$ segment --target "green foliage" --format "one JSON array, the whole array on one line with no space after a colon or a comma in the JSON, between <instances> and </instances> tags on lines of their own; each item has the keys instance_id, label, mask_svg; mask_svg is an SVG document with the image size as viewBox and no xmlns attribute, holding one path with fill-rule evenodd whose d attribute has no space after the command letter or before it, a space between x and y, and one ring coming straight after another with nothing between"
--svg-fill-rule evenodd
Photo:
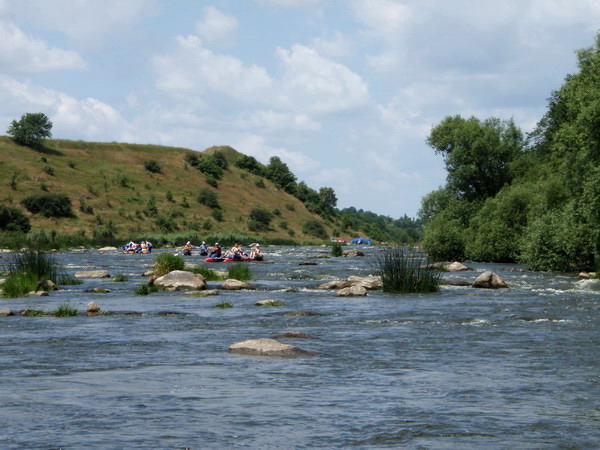
<instances>
[{"instance_id":1,"label":"green foliage","mask_svg":"<svg viewBox=\"0 0 600 450\"><path fill-rule=\"evenodd\" d=\"M198 194L197 201L201 204L213 209L220 207L218 200L217 195L214 191L208 188L202 188Z\"/></svg>"},{"instance_id":2,"label":"green foliage","mask_svg":"<svg viewBox=\"0 0 600 450\"><path fill-rule=\"evenodd\" d=\"M54 176L55 175L55 171L53 167L49 166L45 166L43 169L43 170L46 174L50 176Z\"/></svg>"},{"instance_id":3,"label":"green foliage","mask_svg":"<svg viewBox=\"0 0 600 450\"><path fill-rule=\"evenodd\" d=\"M248 281L252 279L252 273L250 268L247 263L237 263L228 265L228 274L227 278L242 281Z\"/></svg>"},{"instance_id":4,"label":"green foliage","mask_svg":"<svg viewBox=\"0 0 600 450\"><path fill-rule=\"evenodd\" d=\"M152 173L161 173L162 169L159 163L155 160L146 160L148 161L144 161L144 168L148 171Z\"/></svg>"},{"instance_id":5,"label":"green foliage","mask_svg":"<svg viewBox=\"0 0 600 450\"><path fill-rule=\"evenodd\" d=\"M422 258L411 256L402 247L388 248L377 258L376 267L376 275L381 277L384 292L391 293L422 293L435 292L439 290L439 282L441 277L441 273L435 269L424 266L424 262Z\"/></svg>"},{"instance_id":6,"label":"green foliage","mask_svg":"<svg viewBox=\"0 0 600 450\"><path fill-rule=\"evenodd\" d=\"M152 217L157 216L159 211L157 205L156 201L156 197L153 195L151 195L148 200L146 206L145 213L150 216Z\"/></svg>"},{"instance_id":7,"label":"green foliage","mask_svg":"<svg viewBox=\"0 0 600 450\"><path fill-rule=\"evenodd\" d=\"M254 157L245 155L240 155L234 164L237 167L248 171L253 174L260 176L265 176L267 170L265 166L257 161Z\"/></svg>"},{"instance_id":8,"label":"green foliage","mask_svg":"<svg viewBox=\"0 0 600 450\"><path fill-rule=\"evenodd\" d=\"M7 276L1 286L2 290L2 294L4 298L15 298L25 296L30 292L36 290L38 279L34 274L27 272L22 272L14 272Z\"/></svg>"},{"instance_id":9,"label":"green foliage","mask_svg":"<svg viewBox=\"0 0 600 450\"><path fill-rule=\"evenodd\" d=\"M14 141L21 145L32 147L39 146L44 139L52 136L51 131L52 127L52 123L44 113L27 113L23 115L19 121L13 120L7 131L7 134L12 137Z\"/></svg>"},{"instance_id":10,"label":"green foliage","mask_svg":"<svg viewBox=\"0 0 600 450\"><path fill-rule=\"evenodd\" d=\"M324 226L320 221L312 219L304 223L303 228L303 233L322 239L327 239L328 235L326 230Z\"/></svg>"},{"instance_id":11,"label":"green foliage","mask_svg":"<svg viewBox=\"0 0 600 450\"><path fill-rule=\"evenodd\" d=\"M185 265L185 261L182 257L169 253L162 253L154 258L154 267L153 271L156 276L161 276L175 270L183 270Z\"/></svg>"},{"instance_id":12,"label":"green foliage","mask_svg":"<svg viewBox=\"0 0 600 450\"><path fill-rule=\"evenodd\" d=\"M174 202L174 197L172 191L168 190L165 195L168 202Z\"/></svg>"},{"instance_id":13,"label":"green foliage","mask_svg":"<svg viewBox=\"0 0 600 450\"><path fill-rule=\"evenodd\" d=\"M69 197L63 194L49 193L50 194L31 195L23 199L21 203L28 211L34 214L40 214L46 217L59 218L66 218L73 217L72 205Z\"/></svg>"},{"instance_id":14,"label":"green foliage","mask_svg":"<svg viewBox=\"0 0 600 450\"><path fill-rule=\"evenodd\" d=\"M296 176L290 171L288 166L277 156L272 156L266 170L266 177L278 187L291 194L294 194L296 189Z\"/></svg>"},{"instance_id":15,"label":"green foliage","mask_svg":"<svg viewBox=\"0 0 600 450\"><path fill-rule=\"evenodd\" d=\"M211 211L211 217L212 217L218 222L222 222L224 218L223 216L223 212L220 208L216 208Z\"/></svg>"},{"instance_id":16,"label":"green foliage","mask_svg":"<svg viewBox=\"0 0 600 450\"><path fill-rule=\"evenodd\" d=\"M222 178L224 170L221 158L215 156L215 154L207 155L192 153L188 153L186 156L186 162L190 164L190 165L206 175L218 180Z\"/></svg>"},{"instance_id":17,"label":"green foliage","mask_svg":"<svg viewBox=\"0 0 600 450\"><path fill-rule=\"evenodd\" d=\"M114 276L112 281L115 282L124 282L128 281L128 277L126 275L122 274L118 274Z\"/></svg>"},{"instance_id":18,"label":"green foliage","mask_svg":"<svg viewBox=\"0 0 600 450\"><path fill-rule=\"evenodd\" d=\"M0 204L0 230L5 231L15 231L27 233L31 230L31 227L29 219L21 210Z\"/></svg>"},{"instance_id":19,"label":"green foliage","mask_svg":"<svg viewBox=\"0 0 600 450\"><path fill-rule=\"evenodd\" d=\"M79 314L77 308L73 307L68 303L64 303L60 305L59 305L55 311L52 314L57 317L67 317L78 316Z\"/></svg>"},{"instance_id":20,"label":"green foliage","mask_svg":"<svg viewBox=\"0 0 600 450\"><path fill-rule=\"evenodd\" d=\"M265 189L266 187L266 186L263 179L261 178L260 178L255 181L255 186L261 189Z\"/></svg>"},{"instance_id":21,"label":"green foliage","mask_svg":"<svg viewBox=\"0 0 600 450\"><path fill-rule=\"evenodd\" d=\"M332 244L332 251L331 253L333 257L339 257L343 255L343 251L341 243L336 243L338 242Z\"/></svg>"},{"instance_id":22,"label":"green foliage","mask_svg":"<svg viewBox=\"0 0 600 450\"><path fill-rule=\"evenodd\" d=\"M197 266L199 267L195 267L190 271L196 274L202 275L206 281L216 281L223 280L224 278L216 272L216 271L205 266Z\"/></svg>"},{"instance_id":23,"label":"green foliage","mask_svg":"<svg viewBox=\"0 0 600 450\"><path fill-rule=\"evenodd\" d=\"M233 308L233 305L223 300L223 301L214 305L217 308L226 309Z\"/></svg>"},{"instance_id":24,"label":"green foliage","mask_svg":"<svg viewBox=\"0 0 600 450\"><path fill-rule=\"evenodd\" d=\"M250 213L248 222L248 226L251 231L268 231L270 228L270 224L273 218L273 214L265 209L261 207L253 207Z\"/></svg>"}]
</instances>

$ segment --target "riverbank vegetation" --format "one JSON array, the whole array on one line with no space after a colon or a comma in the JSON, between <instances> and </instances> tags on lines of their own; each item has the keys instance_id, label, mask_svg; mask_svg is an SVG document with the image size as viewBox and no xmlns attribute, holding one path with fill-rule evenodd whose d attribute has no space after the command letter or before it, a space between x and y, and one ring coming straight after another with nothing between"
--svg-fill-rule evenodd
<instances>
[{"instance_id":1,"label":"riverbank vegetation","mask_svg":"<svg viewBox=\"0 0 600 450\"><path fill-rule=\"evenodd\" d=\"M381 255L377 256L374 269L375 274L381 277L383 291L389 293L423 293L438 292L440 284L441 272L426 263L423 257L418 255L409 253L405 247L392 247L385 250Z\"/></svg>"},{"instance_id":2,"label":"riverbank vegetation","mask_svg":"<svg viewBox=\"0 0 600 450\"><path fill-rule=\"evenodd\" d=\"M37 249L27 249L20 252L11 254L9 262L4 269L7 275L1 286L2 294L5 298L14 298L23 296L32 291L44 288L40 286L40 282L48 280L55 284L60 283L62 278L59 265L55 261L52 256L45 253Z\"/></svg>"},{"instance_id":3,"label":"riverbank vegetation","mask_svg":"<svg viewBox=\"0 0 600 450\"><path fill-rule=\"evenodd\" d=\"M600 34L593 46L577 51L578 72L567 76L563 85L550 96L547 111L531 134L525 136L512 120L465 118L458 116L447 117L432 129L426 142L445 159L447 182L444 187L427 195L423 200L419 217L425 224L424 247L437 260L470 260L496 262L518 262L528 264L532 269L566 271L597 268L600 258L600 72Z\"/></svg>"}]
</instances>

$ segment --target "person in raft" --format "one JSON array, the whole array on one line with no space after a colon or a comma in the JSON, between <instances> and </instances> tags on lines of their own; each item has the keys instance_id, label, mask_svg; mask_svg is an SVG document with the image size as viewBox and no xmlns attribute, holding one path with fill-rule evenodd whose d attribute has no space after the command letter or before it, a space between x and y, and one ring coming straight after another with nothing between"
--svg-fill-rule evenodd
<instances>
[{"instance_id":1,"label":"person in raft","mask_svg":"<svg viewBox=\"0 0 600 450\"><path fill-rule=\"evenodd\" d=\"M183 255L187 256L191 256L192 252L192 251L195 247L192 245L190 241L189 241L184 245L183 250Z\"/></svg>"},{"instance_id":2,"label":"person in raft","mask_svg":"<svg viewBox=\"0 0 600 450\"><path fill-rule=\"evenodd\" d=\"M214 246L210 255L211 258L220 258L222 254L222 252L221 247L220 247L218 242L216 242Z\"/></svg>"},{"instance_id":3,"label":"person in raft","mask_svg":"<svg viewBox=\"0 0 600 450\"><path fill-rule=\"evenodd\" d=\"M263 254L261 250L260 245L261 244L257 243L253 246L252 250L250 254L250 258L257 260L262 260L264 255Z\"/></svg>"},{"instance_id":4,"label":"person in raft","mask_svg":"<svg viewBox=\"0 0 600 450\"><path fill-rule=\"evenodd\" d=\"M202 241L202 243L199 247L199 254L202 256L207 256L208 254L208 247L205 241Z\"/></svg>"},{"instance_id":5,"label":"person in raft","mask_svg":"<svg viewBox=\"0 0 600 450\"><path fill-rule=\"evenodd\" d=\"M224 256L233 258L234 260L238 260L242 258L242 256L246 256L245 255L242 249L237 242L231 249L232 250L228 250Z\"/></svg>"}]
</instances>

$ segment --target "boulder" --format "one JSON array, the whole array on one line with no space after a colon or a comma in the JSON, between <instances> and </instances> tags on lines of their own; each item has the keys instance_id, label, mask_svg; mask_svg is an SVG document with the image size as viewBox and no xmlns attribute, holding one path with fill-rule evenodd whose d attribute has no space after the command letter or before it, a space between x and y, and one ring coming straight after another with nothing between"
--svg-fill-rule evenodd
<instances>
[{"instance_id":1,"label":"boulder","mask_svg":"<svg viewBox=\"0 0 600 450\"><path fill-rule=\"evenodd\" d=\"M351 276L346 280L352 283L352 285L357 285L362 286L368 290L376 290L382 288L382 282L381 277L377 276L371 276L363 277L355 276Z\"/></svg>"},{"instance_id":2,"label":"boulder","mask_svg":"<svg viewBox=\"0 0 600 450\"><path fill-rule=\"evenodd\" d=\"M49 293L46 291L32 291L28 293L28 296L49 296Z\"/></svg>"},{"instance_id":3,"label":"boulder","mask_svg":"<svg viewBox=\"0 0 600 450\"><path fill-rule=\"evenodd\" d=\"M99 313L101 309L99 305L95 302L93 301L89 303L88 303L86 311L89 314L95 314Z\"/></svg>"},{"instance_id":4,"label":"boulder","mask_svg":"<svg viewBox=\"0 0 600 450\"><path fill-rule=\"evenodd\" d=\"M347 280L334 280L322 284L317 287L320 289L340 289L349 287L353 285L353 283Z\"/></svg>"},{"instance_id":5,"label":"boulder","mask_svg":"<svg viewBox=\"0 0 600 450\"><path fill-rule=\"evenodd\" d=\"M4 317L5 316L10 316L14 315L14 312L10 309L0 309L0 316Z\"/></svg>"},{"instance_id":6,"label":"boulder","mask_svg":"<svg viewBox=\"0 0 600 450\"><path fill-rule=\"evenodd\" d=\"M596 279L597 277L595 272L580 272L578 276L579 276L580 279Z\"/></svg>"},{"instance_id":7,"label":"boulder","mask_svg":"<svg viewBox=\"0 0 600 450\"><path fill-rule=\"evenodd\" d=\"M218 290L212 289L207 289L203 290L193 290L184 292L182 295L187 296L196 296L201 297L214 296L219 295L219 294Z\"/></svg>"},{"instance_id":8,"label":"boulder","mask_svg":"<svg viewBox=\"0 0 600 450\"><path fill-rule=\"evenodd\" d=\"M343 256L346 257L360 257L364 256L364 253L363 252L356 249L351 249L343 252Z\"/></svg>"},{"instance_id":9,"label":"boulder","mask_svg":"<svg viewBox=\"0 0 600 450\"><path fill-rule=\"evenodd\" d=\"M283 306L286 304L285 303L279 300L271 299L266 299L264 300L260 300L255 303L256 306L268 307L275 306Z\"/></svg>"},{"instance_id":10,"label":"boulder","mask_svg":"<svg viewBox=\"0 0 600 450\"><path fill-rule=\"evenodd\" d=\"M58 289L55 283L51 280L39 280L37 284L36 291L45 291L58 290Z\"/></svg>"},{"instance_id":11,"label":"boulder","mask_svg":"<svg viewBox=\"0 0 600 450\"><path fill-rule=\"evenodd\" d=\"M288 331L277 336L277 338L294 338L309 339L313 337L311 335L302 332L294 331Z\"/></svg>"},{"instance_id":12,"label":"boulder","mask_svg":"<svg viewBox=\"0 0 600 450\"><path fill-rule=\"evenodd\" d=\"M206 285L204 278L202 275L192 273L186 271L176 270L157 278L153 281L153 285L163 287L167 289L174 290L184 289L201 290L205 289Z\"/></svg>"},{"instance_id":13,"label":"boulder","mask_svg":"<svg viewBox=\"0 0 600 450\"><path fill-rule=\"evenodd\" d=\"M337 297L347 297L366 296L367 292L366 288L360 285L353 285L353 286L341 289L336 294Z\"/></svg>"},{"instance_id":14,"label":"boulder","mask_svg":"<svg viewBox=\"0 0 600 450\"><path fill-rule=\"evenodd\" d=\"M107 270L93 270L91 271L80 271L75 273L74 276L76 278L107 278L111 277Z\"/></svg>"},{"instance_id":15,"label":"boulder","mask_svg":"<svg viewBox=\"0 0 600 450\"><path fill-rule=\"evenodd\" d=\"M456 261L451 263L444 266L445 269L450 272L467 271L472 270L472 269L465 265L459 262Z\"/></svg>"},{"instance_id":16,"label":"boulder","mask_svg":"<svg viewBox=\"0 0 600 450\"><path fill-rule=\"evenodd\" d=\"M291 345L282 343L274 339L266 338L261 338L259 339L252 339L232 344L228 347L229 352L247 355L258 356L287 357L312 356L315 354Z\"/></svg>"},{"instance_id":17,"label":"boulder","mask_svg":"<svg viewBox=\"0 0 600 450\"><path fill-rule=\"evenodd\" d=\"M479 275L473 284L473 287L478 288L487 288L492 289L503 288L507 288L508 286L505 281L493 272L488 270Z\"/></svg>"},{"instance_id":18,"label":"boulder","mask_svg":"<svg viewBox=\"0 0 600 450\"><path fill-rule=\"evenodd\" d=\"M228 279L226 280L225 280L221 287L221 289L228 290L235 290L254 289L254 287L249 284L245 282L233 279Z\"/></svg>"},{"instance_id":19,"label":"boulder","mask_svg":"<svg viewBox=\"0 0 600 450\"><path fill-rule=\"evenodd\" d=\"M297 265L302 266L314 266L318 265L318 263L310 261L303 261L305 262L301 262Z\"/></svg>"},{"instance_id":20,"label":"boulder","mask_svg":"<svg viewBox=\"0 0 600 450\"><path fill-rule=\"evenodd\" d=\"M116 247L106 246L108 247L103 247L98 249L99 252L116 252L117 250L117 248Z\"/></svg>"}]
</instances>

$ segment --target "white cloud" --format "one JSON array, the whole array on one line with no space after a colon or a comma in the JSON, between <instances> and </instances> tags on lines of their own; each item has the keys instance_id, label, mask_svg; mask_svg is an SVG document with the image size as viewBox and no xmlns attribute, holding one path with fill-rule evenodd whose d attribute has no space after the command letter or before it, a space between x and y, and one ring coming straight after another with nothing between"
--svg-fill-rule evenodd
<instances>
[{"instance_id":1,"label":"white cloud","mask_svg":"<svg viewBox=\"0 0 600 450\"><path fill-rule=\"evenodd\" d=\"M154 56L153 61L157 76L156 87L173 95L200 96L213 93L242 102L264 102L270 95L272 88L272 81L265 69L256 65L245 66L239 59L226 55L219 55L204 47L200 39L196 36L180 37L176 38L176 44L171 53Z\"/></svg>"},{"instance_id":2,"label":"white cloud","mask_svg":"<svg viewBox=\"0 0 600 450\"><path fill-rule=\"evenodd\" d=\"M214 7L210 6L203 9L203 17L196 25L196 31L199 37L206 41L229 41L232 37L238 26L238 21L235 17L227 15Z\"/></svg>"},{"instance_id":3,"label":"white cloud","mask_svg":"<svg viewBox=\"0 0 600 450\"><path fill-rule=\"evenodd\" d=\"M369 97L368 87L361 77L344 65L322 56L313 49L302 45L294 45L291 50L279 48L276 53L283 66L282 89L279 100L290 109L323 113L332 113L352 109L367 104Z\"/></svg>"},{"instance_id":4,"label":"white cloud","mask_svg":"<svg viewBox=\"0 0 600 450\"><path fill-rule=\"evenodd\" d=\"M61 69L81 69L85 67L85 63L77 52L50 47L45 41L27 36L22 30L13 24L6 22L0 22L0 68L6 73L38 73Z\"/></svg>"},{"instance_id":5,"label":"white cloud","mask_svg":"<svg viewBox=\"0 0 600 450\"><path fill-rule=\"evenodd\" d=\"M11 110L24 112L38 111L45 112L53 123L53 135L59 137L66 136L71 139L77 138L102 141L119 140L125 133L129 126L122 116L112 107L94 98L79 100L66 94L28 83L20 82L6 76L0 76L0 103L9 106Z\"/></svg>"},{"instance_id":6,"label":"white cloud","mask_svg":"<svg viewBox=\"0 0 600 450\"><path fill-rule=\"evenodd\" d=\"M280 132L288 130L303 131L317 131L321 129L321 124L315 121L306 114L300 114L288 113L270 110L260 110L256 111L252 111L242 114L238 119L234 121L234 125L242 129L263 129L272 132Z\"/></svg>"},{"instance_id":7,"label":"white cloud","mask_svg":"<svg viewBox=\"0 0 600 450\"><path fill-rule=\"evenodd\" d=\"M331 0L255 0L257 3L268 6L272 7L281 8L302 9L311 10L317 9L323 6Z\"/></svg>"},{"instance_id":8,"label":"white cloud","mask_svg":"<svg viewBox=\"0 0 600 450\"><path fill-rule=\"evenodd\" d=\"M346 57L352 54L355 46L350 37L339 32L335 32L332 38L328 39L322 38L317 38L313 40L312 47L321 55L330 58L334 58L334 59Z\"/></svg>"},{"instance_id":9,"label":"white cloud","mask_svg":"<svg viewBox=\"0 0 600 450\"><path fill-rule=\"evenodd\" d=\"M10 10L13 15L24 21L30 22L45 29L55 30L66 34L78 47L89 46L98 46L104 37L119 35L128 30L133 23L148 15L155 14L158 10L155 0L99 0L20 0L11 4Z\"/></svg>"},{"instance_id":10,"label":"white cloud","mask_svg":"<svg viewBox=\"0 0 600 450\"><path fill-rule=\"evenodd\" d=\"M413 18L413 13L412 8L408 6L403 2L392 0L355 0L352 3L356 18L361 21L372 30L378 33L383 34L395 33L401 30L403 26Z\"/></svg>"}]
</instances>

